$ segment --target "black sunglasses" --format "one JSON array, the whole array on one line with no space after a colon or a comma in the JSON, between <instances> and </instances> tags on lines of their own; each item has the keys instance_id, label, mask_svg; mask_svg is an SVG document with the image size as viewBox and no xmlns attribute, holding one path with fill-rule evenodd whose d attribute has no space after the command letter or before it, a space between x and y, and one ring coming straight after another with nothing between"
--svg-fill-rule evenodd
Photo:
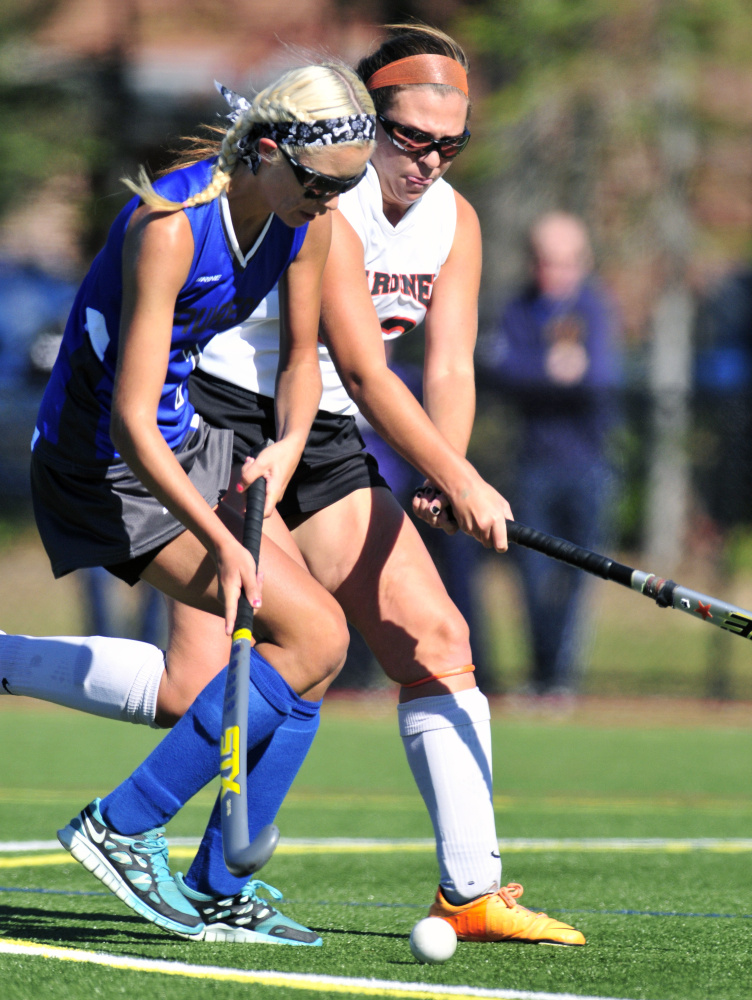
<instances>
[{"instance_id":1,"label":"black sunglasses","mask_svg":"<svg viewBox=\"0 0 752 1000\"><path fill-rule=\"evenodd\" d=\"M467 128L461 135L443 137L438 139L424 132L388 119L379 114L377 118L391 142L398 148L414 155L423 156L435 150L445 159L452 159L462 152L469 141L471 134Z\"/></svg>"},{"instance_id":2,"label":"black sunglasses","mask_svg":"<svg viewBox=\"0 0 752 1000\"><path fill-rule=\"evenodd\" d=\"M300 163L280 145L278 149L289 164L298 182L303 188L305 197L313 200L330 198L336 195L342 194L354 188L365 176L366 168L358 176L347 178L337 178L317 171Z\"/></svg>"}]
</instances>

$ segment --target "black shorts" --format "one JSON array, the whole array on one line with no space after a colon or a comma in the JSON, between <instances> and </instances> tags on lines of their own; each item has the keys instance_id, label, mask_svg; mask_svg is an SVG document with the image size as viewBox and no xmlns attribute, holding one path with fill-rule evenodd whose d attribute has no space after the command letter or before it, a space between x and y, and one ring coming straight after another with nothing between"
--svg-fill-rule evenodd
<instances>
[{"instance_id":1,"label":"black shorts","mask_svg":"<svg viewBox=\"0 0 752 1000\"><path fill-rule=\"evenodd\" d=\"M284 520L327 507L358 489L389 486L379 472L376 460L367 452L354 417L335 415L320 409L315 418L300 462L277 508ZM192 404L209 424L234 431L233 459L240 464L267 439L277 440L273 399L241 388L196 369L189 380L189 397Z\"/></svg>"},{"instance_id":2,"label":"black shorts","mask_svg":"<svg viewBox=\"0 0 752 1000\"><path fill-rule=\"evenodd\" d=\"M137 582L143 569L166 544L187 529L146 488L124 462L85 468L44 459L42 447L32 452L31 471L32 499L38 529L56 578L79 568L102 566L131 585ZM199 420L198 426L174 453L192 483L211 507L216 506L229 485L232 460L230 434Z\"/></svg>"}]
</instances>

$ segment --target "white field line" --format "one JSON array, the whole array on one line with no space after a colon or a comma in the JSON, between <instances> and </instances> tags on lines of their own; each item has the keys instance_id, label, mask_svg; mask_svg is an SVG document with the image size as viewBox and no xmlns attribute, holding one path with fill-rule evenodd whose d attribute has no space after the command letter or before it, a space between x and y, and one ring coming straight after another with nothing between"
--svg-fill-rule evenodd
<instances>
[{"instance_id":1,"label":"white field line","mask_svg":"<svg viewBox=\"0 0 752 1000\"><path fill-rule=\"evenodd\" d=\"M727 853L744 853L752 851L752 839L745 838L509 838L499 840L499 852L609 852L640 851L664 853L703 851ZM277 848L277 853L298 854L317 852L326 853L426 851L435 849L435 842L431 839L283 838ZM61 849L58 840L0 841L0 853L39 852ZM200 841L197 837L169 837L170 850L197 848Z\"/></svg>"},{"instance_id":2,"label":"white field line","mask_svg":"<svg viewBox=\"0 0 752 1000\"><path fill-rule=\"evenodd\" d=\"M511 839L498 841L502 857L514 853L553 852L586 853L633 852L671 854L684 854L701 851L732 854L752 852L752 839L732 838L662 839L630 839L587 838L583 839ZM435 851L435 842L428 839L355 839L339 838L297 839L291 838L280 843L276 850L277 855L422 853ZM0 857L0 870L21 867L41 867L61 865L70 861L69 855L56 840L44 841L14 841L0 842L0 856L4 853L12 856ZM170 860L193 860L199 842L198 838L170 838Z\"/></svg>"},{"instance_id":3,"label":"white field line","mask_svg":"<svg viewBox=\"0 0 752 1000\"><path fill-rule=\"evenodd\" d=\"M323 993L375 997L391 997L403 1000L474 1000L478 998L492 998L496 1000L617 1000L612 998L557 993L450 986L309 974L243 970L140 958L49 946L18 940L0 940L0 953L65 961L95 965L135 972L179 976L190 978L314 991Z\"/></svg>"}]
</instances>

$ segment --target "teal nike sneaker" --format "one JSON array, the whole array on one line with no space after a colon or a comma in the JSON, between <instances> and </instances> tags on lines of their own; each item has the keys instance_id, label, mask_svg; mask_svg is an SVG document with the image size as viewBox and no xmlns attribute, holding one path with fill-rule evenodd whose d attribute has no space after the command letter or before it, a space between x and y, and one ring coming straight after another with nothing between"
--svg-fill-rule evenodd
<instances>
[{"instance_id":1,"label":"teal nike sneaker","mask_svg":"<svg viewBox=\"0 0 752 1000\"><path fill-rule=\"evenodd\" d=\"M226 898L217 898L197 891L186 885L182 874L178 872L175 880L179 889L195 906L205 926L201 940L212 942L287 944L295 946L322 946L323 942L319 935L283 915L266 900L256 894L259 889L267 890L274 900L283 899L283 893L260 880L250 880L237 895Z\"/></svg>"},{"instance_id":2,"label":"teal nike sneaker","mask_svg":"<svg viewBox=\"0 0 752 1000\"><path fill-rule=\"evenodd\" d=\"M168 861L168 846L163 826L135 836L124 836L107 827L100 813L100 799L96 799L65 827L57 832L58 838L65 849L124 903L142 917L180 936L199 939L204 930L204 925L198 912L177 886L170 872Z\"/></svg>"}]
</instances>

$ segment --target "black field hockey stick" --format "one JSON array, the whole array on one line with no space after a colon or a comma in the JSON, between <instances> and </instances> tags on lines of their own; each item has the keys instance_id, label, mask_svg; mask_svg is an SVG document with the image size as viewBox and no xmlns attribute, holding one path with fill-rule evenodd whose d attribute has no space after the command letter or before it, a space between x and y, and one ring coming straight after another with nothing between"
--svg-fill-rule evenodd
<instances>
[{"instance_id":1,"label":"black field hockey stick","mask_svg":"<svg viewBox=\"0 0 752 1000\"><path fill-rule=\"evenodd\" d=\"M247 789L247 758L249 679L252 643L253 610L245 595L241 592L235 624L232 647L225 688L220 756L221 788L220 792L223 851L226 866L232 874L239 877L251 874L263 867L271 858L279 839L279 830L275 824L266 825L251 843L249 837ZM253 557L258 571L259 558L266 490L266 481L262 476L248 488L243 533L243 543Z\"/></svg>"},{"instance_id":2,"label":"black field hockey stick","mask_svg":"<svg viewBox=\"0 0 752 1000\"><path fill-rule=\"evenodd\" d=\"M523 546L607 580L615 582L652 599L660 607L677 609L746 639L752 638L752 613L721 600L681 586L672 580L638 570L559 538L547 534L515 521L506 521L507 538L515 544Z\"/></svg>"}]
</instances>

